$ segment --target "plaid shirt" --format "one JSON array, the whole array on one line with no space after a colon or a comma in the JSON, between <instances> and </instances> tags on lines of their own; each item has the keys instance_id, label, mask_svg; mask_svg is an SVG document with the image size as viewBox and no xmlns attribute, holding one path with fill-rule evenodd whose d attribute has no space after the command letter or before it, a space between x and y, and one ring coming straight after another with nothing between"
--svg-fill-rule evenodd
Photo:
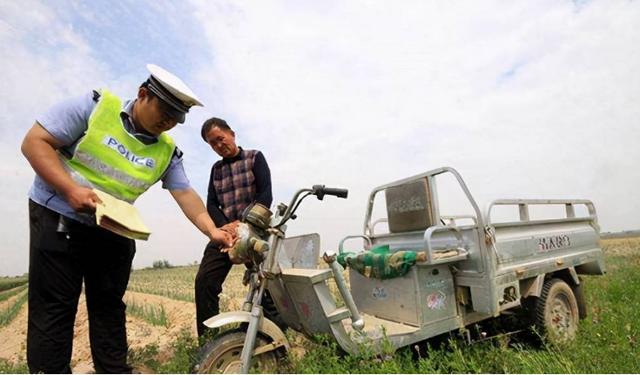
<instances>
[{"instance_id":1,"label":"plaid shirt","mask_svg":"<svg viewBox=\"0 0 640 375\"><path fill-rule=\"evenodd\" d=\"M230 162L223 160L216 162L212 169L212 183L223 213L230 222L239 219L244 209L254 201L256 196L256 191L255 178L253 171L257 150L245 150L241 149L239 157Z\"/></svg>"}]
</instances>

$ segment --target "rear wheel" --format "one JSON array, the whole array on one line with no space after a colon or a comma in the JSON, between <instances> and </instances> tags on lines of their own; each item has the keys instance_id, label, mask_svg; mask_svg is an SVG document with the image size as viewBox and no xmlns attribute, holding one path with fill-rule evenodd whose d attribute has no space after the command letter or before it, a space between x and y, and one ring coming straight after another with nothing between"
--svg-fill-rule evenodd
<instances>
[{"instance_id":1,"label":"rear wheel","mask_svg":"<svg viewBox=\"0 0 640 375\"><path fill-rule=\"evenodd\" d=\"M567 283L560 279L552 279L545 282L541 294L536 303L536 326L541 333L551 342L556 343L563 343L571 341L575 338L578 327L579 313L577 301L572 289Z\"/></svg>"},{"instance_id":2,"label":"rear wheel","mask_svg":"<svg viewBox=\"0 0 640 375\"><path fill-rule=\"evenodd\" d=\"M246 336L246 332L237 330L231 330L218 335L215 339L204 346L200 351L198 364L195 369L197 373L240 373L241 367L241 355ZM278 352L274 351L269 351L253 357L252 362L254 367L261 373L277 373L280 356ZM266 338L259 334L256 340L256 348L265 345L269 342Z\"/></svg>"}]
</instances>

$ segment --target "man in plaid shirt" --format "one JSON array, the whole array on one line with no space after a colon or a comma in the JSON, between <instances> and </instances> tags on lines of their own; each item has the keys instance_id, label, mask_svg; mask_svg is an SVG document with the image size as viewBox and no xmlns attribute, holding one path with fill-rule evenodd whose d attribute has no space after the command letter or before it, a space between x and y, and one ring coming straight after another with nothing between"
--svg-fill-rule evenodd
<instances>
[{"instance_id":1,"label":"man in plaid shirt","mask_svg":"<svg viewBox=\"0 0 640 375\"><path fill-rule=\"evenodd\" d=\"M235 133L223 119L212 118L204 122L201 131L201 136L222 159L212 166L208 190L207 209L217 227L228 227L236 225L246 207L255 202L270 208L272 201L271 179L269 167L262 153L257 150L245 150L235 144ZM205 249L195 282L195 295L198 337L202 337L208 328L202 323L207 319L219 313L219 295L222 290L222 285L233 264L226 252L222 252L220 246L210 242ZM263 308L266 316L283 328L285 328L269 296L266 292L263 299Z\"/></svg>"}]
</instances>

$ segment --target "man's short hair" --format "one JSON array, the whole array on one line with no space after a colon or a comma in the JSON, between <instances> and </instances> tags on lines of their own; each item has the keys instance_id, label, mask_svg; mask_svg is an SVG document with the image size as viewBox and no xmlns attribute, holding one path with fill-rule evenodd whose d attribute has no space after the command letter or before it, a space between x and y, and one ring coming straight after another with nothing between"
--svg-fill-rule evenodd
<instances>
[{"instance_id":1,"label":"man's short hair","mask_svg":"<svg viewBox=\"0 0 640 375\"><path fill-rule=\"evenodd\" d=\"M217 127L224 131L228 132L235 136L235 133L230 127L225 120L216 117L212 117L204 122L201 129L201 136L204 141L207 142L206 135L212 128Z\"/></svg>"}]
</instances>

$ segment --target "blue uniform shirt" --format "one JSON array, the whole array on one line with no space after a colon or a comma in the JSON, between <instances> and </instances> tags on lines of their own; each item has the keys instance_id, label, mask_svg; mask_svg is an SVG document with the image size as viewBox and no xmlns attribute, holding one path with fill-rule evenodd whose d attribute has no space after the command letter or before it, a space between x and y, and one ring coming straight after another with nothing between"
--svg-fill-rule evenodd
<instances>
[{"instance_id":1,"label":"blue uniform shirt","mask_svg":"<svg viewBox=\"0 0 640 375\"><path fill-rule=\"evenodd\" d=\"M72 155L80 139L87 130L89 118L97 103L94 99L94 91L82 96L66 100L52 107L49 111L38 117L36 121L55 138L63 144L62 151ZM48 208L66 217L88 224L95 224L95 217L91 215L76 213L69 205L63 197L41 178L36 174L33 184L29 192L29 198L35 202ZM163 183L162 188L170 190L180 190L189 188L190 184L183 167L182 158L182 153L176 149L169 166L161 179ZM155 137L135 132L134 127L130 120L134 101L126 101L121 114L126 130L143 143L150 144L157 141Z\"/></svg>"}]
</instances>

